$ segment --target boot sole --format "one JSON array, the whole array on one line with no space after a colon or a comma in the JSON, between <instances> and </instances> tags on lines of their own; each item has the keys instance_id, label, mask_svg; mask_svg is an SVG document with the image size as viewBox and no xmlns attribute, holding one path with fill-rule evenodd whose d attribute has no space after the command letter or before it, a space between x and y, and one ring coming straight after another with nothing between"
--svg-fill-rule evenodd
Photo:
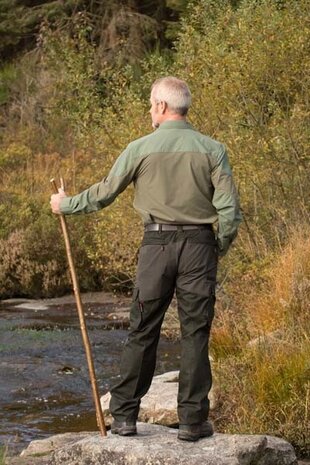
<instances>
[{"instance_id":1,"label":"boot sole","mask_svg":"<svg viewBox=\"0 0 310 465\"><path fill-rule=\"evenodd\" d=\"M215 431L210 431L202 432L198 434L191 433L187 431L179 431L178 434L178 439L183 441L194 442L195 442L202 438L209 437L213 436L214 432Z\"/></svg>"},{"instance_id":2,"label":"boot sole","mask_svg":"<svg viewBox=\"0 0 310 465\"><path fill-rule=\"evenodd\" d=\"M178 439L183 441L194 442L198 441L199 440L201 436L199 435L193 435L181 433L178 433Z\"/></svg>"}]
</instances>

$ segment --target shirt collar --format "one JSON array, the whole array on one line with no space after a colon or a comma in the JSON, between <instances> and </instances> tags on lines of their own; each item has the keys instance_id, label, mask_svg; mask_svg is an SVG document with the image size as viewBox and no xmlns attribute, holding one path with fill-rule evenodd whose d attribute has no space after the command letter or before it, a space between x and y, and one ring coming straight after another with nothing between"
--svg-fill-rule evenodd
<instances>
[{"instance_id":1,"label":"shirt collar","mask_svg":"<svg viewBox=\"0 0 310 465\"><path fill-rule=\"evenodd\" d=\"M184 120L168 120L162 123L161 123L158 129L158 130L165 129L193 129L193 126L188 122Z\"/></svg>"}]
</instances>

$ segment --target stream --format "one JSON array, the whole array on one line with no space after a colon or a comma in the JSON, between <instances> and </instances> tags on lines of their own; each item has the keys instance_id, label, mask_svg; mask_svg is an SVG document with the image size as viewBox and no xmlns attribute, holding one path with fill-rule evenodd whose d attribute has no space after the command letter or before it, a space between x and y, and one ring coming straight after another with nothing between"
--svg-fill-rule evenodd
<instances>
[{"instance_id":1,"label":"stream","mask_svg":"<svg viewBox=\"0 0 310 465\"><path fill-rule=\"evenodd\" d=\"M29 441L46 437L53 434L75 431L97 431L95 413L85 354L75 305L72 295L62 298L38 301L15 299L0 301L0 445L6 445L11 453L17 453L26 446ZM127 337L129 300L104 293L91 293L83 297L87 326L92 348L99 391L101 395L105 394L114 383L118 375L119 360L123 345ZM159 345L156 375L179 368L179 345L162 337Z\"/></svg>"}]
</instances>

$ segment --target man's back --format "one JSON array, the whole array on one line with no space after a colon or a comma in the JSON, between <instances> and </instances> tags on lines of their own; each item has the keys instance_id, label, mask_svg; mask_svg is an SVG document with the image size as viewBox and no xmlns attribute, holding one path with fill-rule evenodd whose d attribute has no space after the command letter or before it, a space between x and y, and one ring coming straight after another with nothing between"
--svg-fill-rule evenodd
<instances>
[{"instance_id":1,"label":"man's back","mask_svg":"<svg viewBox=\"0 0 310 465\"><path fill-rule=\"evenodd\" d=\"M116 161L107 177L80 194L62 199L61 210L64 214L87 213L101 209L110 204L132 181L135 185L135 193L134 206L141 216L145 225L152 223L212 224L218 220L218 240L220 252L225 253L237 233L237 229L241 219L238 196L232 178L230 166L224 145L198 132L185 120L163 122L156 131L129 144Z\"/></svg>"},{"instance_id":2,"label":"man's back","mask_svg":"<svg viewBox=\"0 0 310 465\"><path fill-rule=\"evenodd\" d=\"M226 155L225 146L198 132L188 123L184 121L169 121L164 123L153 133L135 141L128 146L127 155L135 167L134 171L135 197L134 206L141 215L145 224L152 222L159 222L189 224L214 223L217 218L217 212L212 203L214 193L213 176L216 170L220 165L223 188L231 182L226 180L231 176L229 165L225 166ZM125 175L125 171L118 174Z\"/></svg>"}]
</instances>

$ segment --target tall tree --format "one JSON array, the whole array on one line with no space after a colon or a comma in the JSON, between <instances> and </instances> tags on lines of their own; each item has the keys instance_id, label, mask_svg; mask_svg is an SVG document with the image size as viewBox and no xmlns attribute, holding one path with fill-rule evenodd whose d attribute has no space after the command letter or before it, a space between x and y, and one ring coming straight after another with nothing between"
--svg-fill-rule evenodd
<instances>
[{"instance_id":1,"label":"tall tree","mask_svg":"<svg viewBox=\"0 0 310 465\"><path fill-rule=\"evenodd\" d=\"M153 47L158 44L165 46L169 45L171 38L169 34L171 24L176 23L179 18L179 13L185 9L189 0L60 0L0 0L0 59L7 60L21 51L34 47L36 43L36 37L42 23L47 23L51 26L58 27L70 27L70 21L78 14L85 14L91 26L89 38L97 44L104 52L115 51L120 43L131 43L129 51L138 56L144 51Z\"/></svg>"}]
</instances>

